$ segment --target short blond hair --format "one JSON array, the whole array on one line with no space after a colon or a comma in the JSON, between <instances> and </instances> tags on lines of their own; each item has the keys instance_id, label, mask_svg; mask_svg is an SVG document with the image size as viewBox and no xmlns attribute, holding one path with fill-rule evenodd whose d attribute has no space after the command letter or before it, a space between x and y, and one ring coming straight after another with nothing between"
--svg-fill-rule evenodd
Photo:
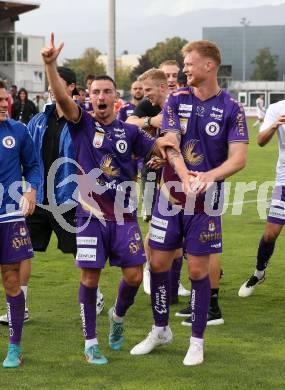
<instances>
[{"instance_id":1,"label":"short blond hair","mask_svg":"<svg viewBox=\"0 0 285 390\"><path fill-rule=\"evenodd\" d=\"M177 61L175 60L169 59L171 60L166 60L162 62L159 66L159 70L160 69L164 66L177 66L180 70L180 67Z\"/></svg>"},{"instance_id":2,"label":"short blond hair","mask_svg":"<svg viewBox=\"0 0 285 390\"><path fill-rule=\"evenodd\" d=\"M214 43L210 41L206 40L197 40L199 41L195 41L187 43L182 49L182 54L185 56L191 52L193 51L197 51L200 56L205 57L211 58L217 65L218 67L221 63L221 54L219 49L217 45Z\"/></svg>"},{"instance_id":3,"label":"short blond hair","mask_svg":"<svg viewBox=\"0 0 285 390\"><path fill-rule=\"evenodd\" d=\"M138 81L143 82L148 79L155 81L162 84L167 84L167 79L165 74L162 70L154 68L148 70L138 77Z\"/></svg>"}]
</instances>

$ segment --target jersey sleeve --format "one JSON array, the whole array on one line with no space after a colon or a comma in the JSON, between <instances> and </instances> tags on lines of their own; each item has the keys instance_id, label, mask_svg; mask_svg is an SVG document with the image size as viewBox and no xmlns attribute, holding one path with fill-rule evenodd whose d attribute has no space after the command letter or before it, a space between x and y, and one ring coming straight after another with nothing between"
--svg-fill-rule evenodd
<instances>
[{"instance_id":1,"label":"jersey sleeve","mask_svg":"<svg viewBox=\"0 0 285 390\"><path fill-rule=\"evenodd\" d=\"M124 107L125 106L121 107L118 113L117 118L117 119L122 121L125 122L127 118L126 112L126 108Z\"/></svg>"},{"instance_id":2,"label":"jersey sleeve","mask_svg":"<svg viewBox=\"0 0 285 390\"><path fill-rule=\"evenodd\" d=\"M228 135L228 141L229 143L234 142L241 142L248 143L249 139L248 134L248 130L246 122L245 114L244 109L241 105L236 102L235 101L234 106L230 117L230 121Z\"/></svg>"},{"instance_id":3,"label":"jersey sleeve","mask_svg":"<svg viewBox=\"0 0 285 390\"><path fill-rule=\"evenodd\" d=\"M170 95L167 100L164 106L163 111L163 117L162 122L161 133L164 133L169 131L174 132L180 133L181 131L179 118L178 113L178 109L177 96Z\"/></svg>"},{"instance_id":4,"label":"jersey sleeve","mask_svg":"<svg viewBox=\"0 0 285 390\"><path fill-rule=\"evenodd\" d=\"M138 157L144 157L149 153L150 153L154 146L156 141L154 137L153 137L145 131L135 126L136 128L136 132L132 146L132 150L135 156Z\"/></svg>"},{"instance_id":5,"label":"jersey sleeve","mask_svg":"<svg viewBox=\"0 0 285 390\"><path fill-rule=\"evenodd\" d=\"M79 118L77 122L73 122L69 121L68 124L68 128L73 139L73 137L75 137L87 127L87 125L91 118L90 114L78 106L79 112L80 110Z\"/></svg>"},{"instance_id":6,"label":"jersey sleeve","mask_svg":"<svg viewBox=\"0 0 285 390\"><path fill-rule=\"evenodd\" d=\"M138 117L141 118L146 116L153 117L159 114L161 110L160 107L156 106L153 106L149 100L145 99L143 99L135 108L133 114L133 115Z\"/></svg>"},{"instance_id":7,"label":"jersey sleeve","mask_svg":"<svg viewBox=\"0 0 285 390\"><path fill-rule=\"evenodd\" d=\"M278 118L278 111L274 109L274 105L272 105L268 107L268 108L265 115L264 120L260 128L259 132L261 132L267 129L272 126L272 125Z\"/></svg>"}]
</instances>

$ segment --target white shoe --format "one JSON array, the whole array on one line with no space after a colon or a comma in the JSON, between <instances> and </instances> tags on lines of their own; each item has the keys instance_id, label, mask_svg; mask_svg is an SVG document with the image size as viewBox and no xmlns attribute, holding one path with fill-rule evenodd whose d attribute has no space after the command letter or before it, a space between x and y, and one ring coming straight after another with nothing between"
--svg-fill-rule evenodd
<instances>
[{"instance_id":1,"label":"white shoe","mask_svg":"<svg viewBox=\"0 0 285 390\"><path fill-rule=\"evenodd\" d=\"M144 292L148 295L152 294L151 293L150 288L150 272L148 266L146 265L143 272L143 284Z\"/></svg>"},{"instance_id":2,"label":"white shoe","mask_svg":"<svg viewBox=\"0 0 285 390\"><path fill-rule=\"evenodd\" d=\"M104 307L104 297L102 293L100 291L98 295L97 293L96 309L96 314L99 315L103 311Z\"/></svg>"},{"instance_id":3,"label":"white shoe","mask_svg":"<svg viewBox=\"0 0 285 390\"><path fill-rule=\"evenodd\" d=\"M7 326L8 324L8 318L7 314L3 314L5 315L0 316L0 324L5 325ZM29 320L29 313L28 309L25 309L24 318L24 322L28 322Z\"/></svg>"},{"instance_id":4,"label":"white shoe","mask_svg":"<svg viewBox=\"0 0 285 390\"><path fill-rule=\"evenodd\" d=\"M261 279L258 279L254 274L245 282L244 282L240 288L238 293L239 297L243 297L244 298L249 296L252 295L257 285L263 282L264 282L265 278L265 271Z\"/></svg>"},{"instance_id":5,"label":"white shoe","mask_svg":"<svg viewBox=\"0 0 285 390\"><path fill-rule=\"evenodd\" d=\"M190 345L186 355L183 361L183 364L187 366L191 366L196 365L203 363L204 358L203 355L204 355L203 350L203 340L196 341L195 338L191 337L190 340Z\"/></svg>"},{"instance_id":6,"label":"white shoe","mask_svg":"<svg viewBox=\"0 0 285 390\"><path fill-rule=\"evenodd\" d=\"M153 326L151 331L145 339L134 347L130 352L130 354L135 355L142 355L150 353L155 347L168 344L172 342L173 338L173 336L170 327L168 326L161 330L155 326Z\"/></svg>"},{"instance_id":7,"label":"white shoe","mask_svg":"<svg viewBox=\"0 0 285 390\"><path fill-rule=\"evenodd\" d=\"M190 296L191 293L190 290L188 290L184 287L180 281L179 280L178 296Z\"/></svg>"}]
</instances>

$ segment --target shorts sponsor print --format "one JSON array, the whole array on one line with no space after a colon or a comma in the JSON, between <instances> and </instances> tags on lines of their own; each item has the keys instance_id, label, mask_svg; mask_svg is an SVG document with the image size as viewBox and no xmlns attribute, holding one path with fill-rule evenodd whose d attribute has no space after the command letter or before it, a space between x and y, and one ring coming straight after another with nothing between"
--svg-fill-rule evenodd
<instances>
[{"instance_id":1,"label":"shorts sponsor print","mask_svg":"<svg viewBox=\"0 0 285 390\"><path fill-rule=\"evenodd\" d=\"M284 225L285 223L285 186L277 186L273 189L272 196L272 197L268 214L267 221L268 222L280 225Z\"/></svg>"},{"instance_id":2,"label":"shorts sponsor print","mask_svg":"<svg viewBox=\"0 0 285 390\"><path fill-rule=\"evenodd\" d=\"M155 207L151 223L149 238L149 246L154 249L165 251L174 250L183 247L188 254L197 255L196 256L222 252L222 241L221 220L220 216L216 217L210 216L204 213L191 215L184 215L183 209L176 216L167 216L167 217L160 215L157 207Z\"/></svg>"},{"instance_id":3,"label":"shorts sponsor print","mask_svg":"<svg viewBox=\"0 0 285 390\"><path fill-rule=\"evenodd\" d=\"M19 262L26 259L32 258L34 255L30 237L28 228L23 217L23 220L11 222L1 223L0 226L0 264L5 265L14 263Z\"/></svg>"},{"instance_id":4,"label":"shorts sponsor print","mask_svg":"<svg viewBox=\"0 0 285 390\"><path fill-rule=\"evenodd\" d=\"M122 268L133 267L139 265L144 264L146 260L141 232L137 221L125 221L123 225L119 225L114 221L106 221L104 226L98 219L92 218L82 232L78 231L76 237L77 244L76 265L81 268L96 268L100 269L105 267L105 264L108 258L111 266L117 266ZM77 217L77 227L83 226L86 222L87 218L83 217Z\"/></svg>"}]
</instances>

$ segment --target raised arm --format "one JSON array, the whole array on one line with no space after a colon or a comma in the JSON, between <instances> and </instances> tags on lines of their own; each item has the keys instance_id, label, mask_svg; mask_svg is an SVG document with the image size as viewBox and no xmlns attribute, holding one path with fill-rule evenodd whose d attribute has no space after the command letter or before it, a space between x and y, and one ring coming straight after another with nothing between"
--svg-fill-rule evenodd
<instances>
[{"instance_id":1,"label":"raised arm","mask_svg":"<svg viewBox=\"0 0 285 390\"><path fill-rule=\"evenodd\" d=\"M55 97L57 103L61 109L65 117L68 121L77 122L79 118L80 112L78 107L71 97L67 93L63 87L62 80L59 75L57 71L57 67L56 62L57 58L61 51L64 45L62 42L57 49L54 44L54 33L51 33L50 45L42 49L41 54L44 62L48 80L50 86Z\"/></svg>"}]
</instances>

